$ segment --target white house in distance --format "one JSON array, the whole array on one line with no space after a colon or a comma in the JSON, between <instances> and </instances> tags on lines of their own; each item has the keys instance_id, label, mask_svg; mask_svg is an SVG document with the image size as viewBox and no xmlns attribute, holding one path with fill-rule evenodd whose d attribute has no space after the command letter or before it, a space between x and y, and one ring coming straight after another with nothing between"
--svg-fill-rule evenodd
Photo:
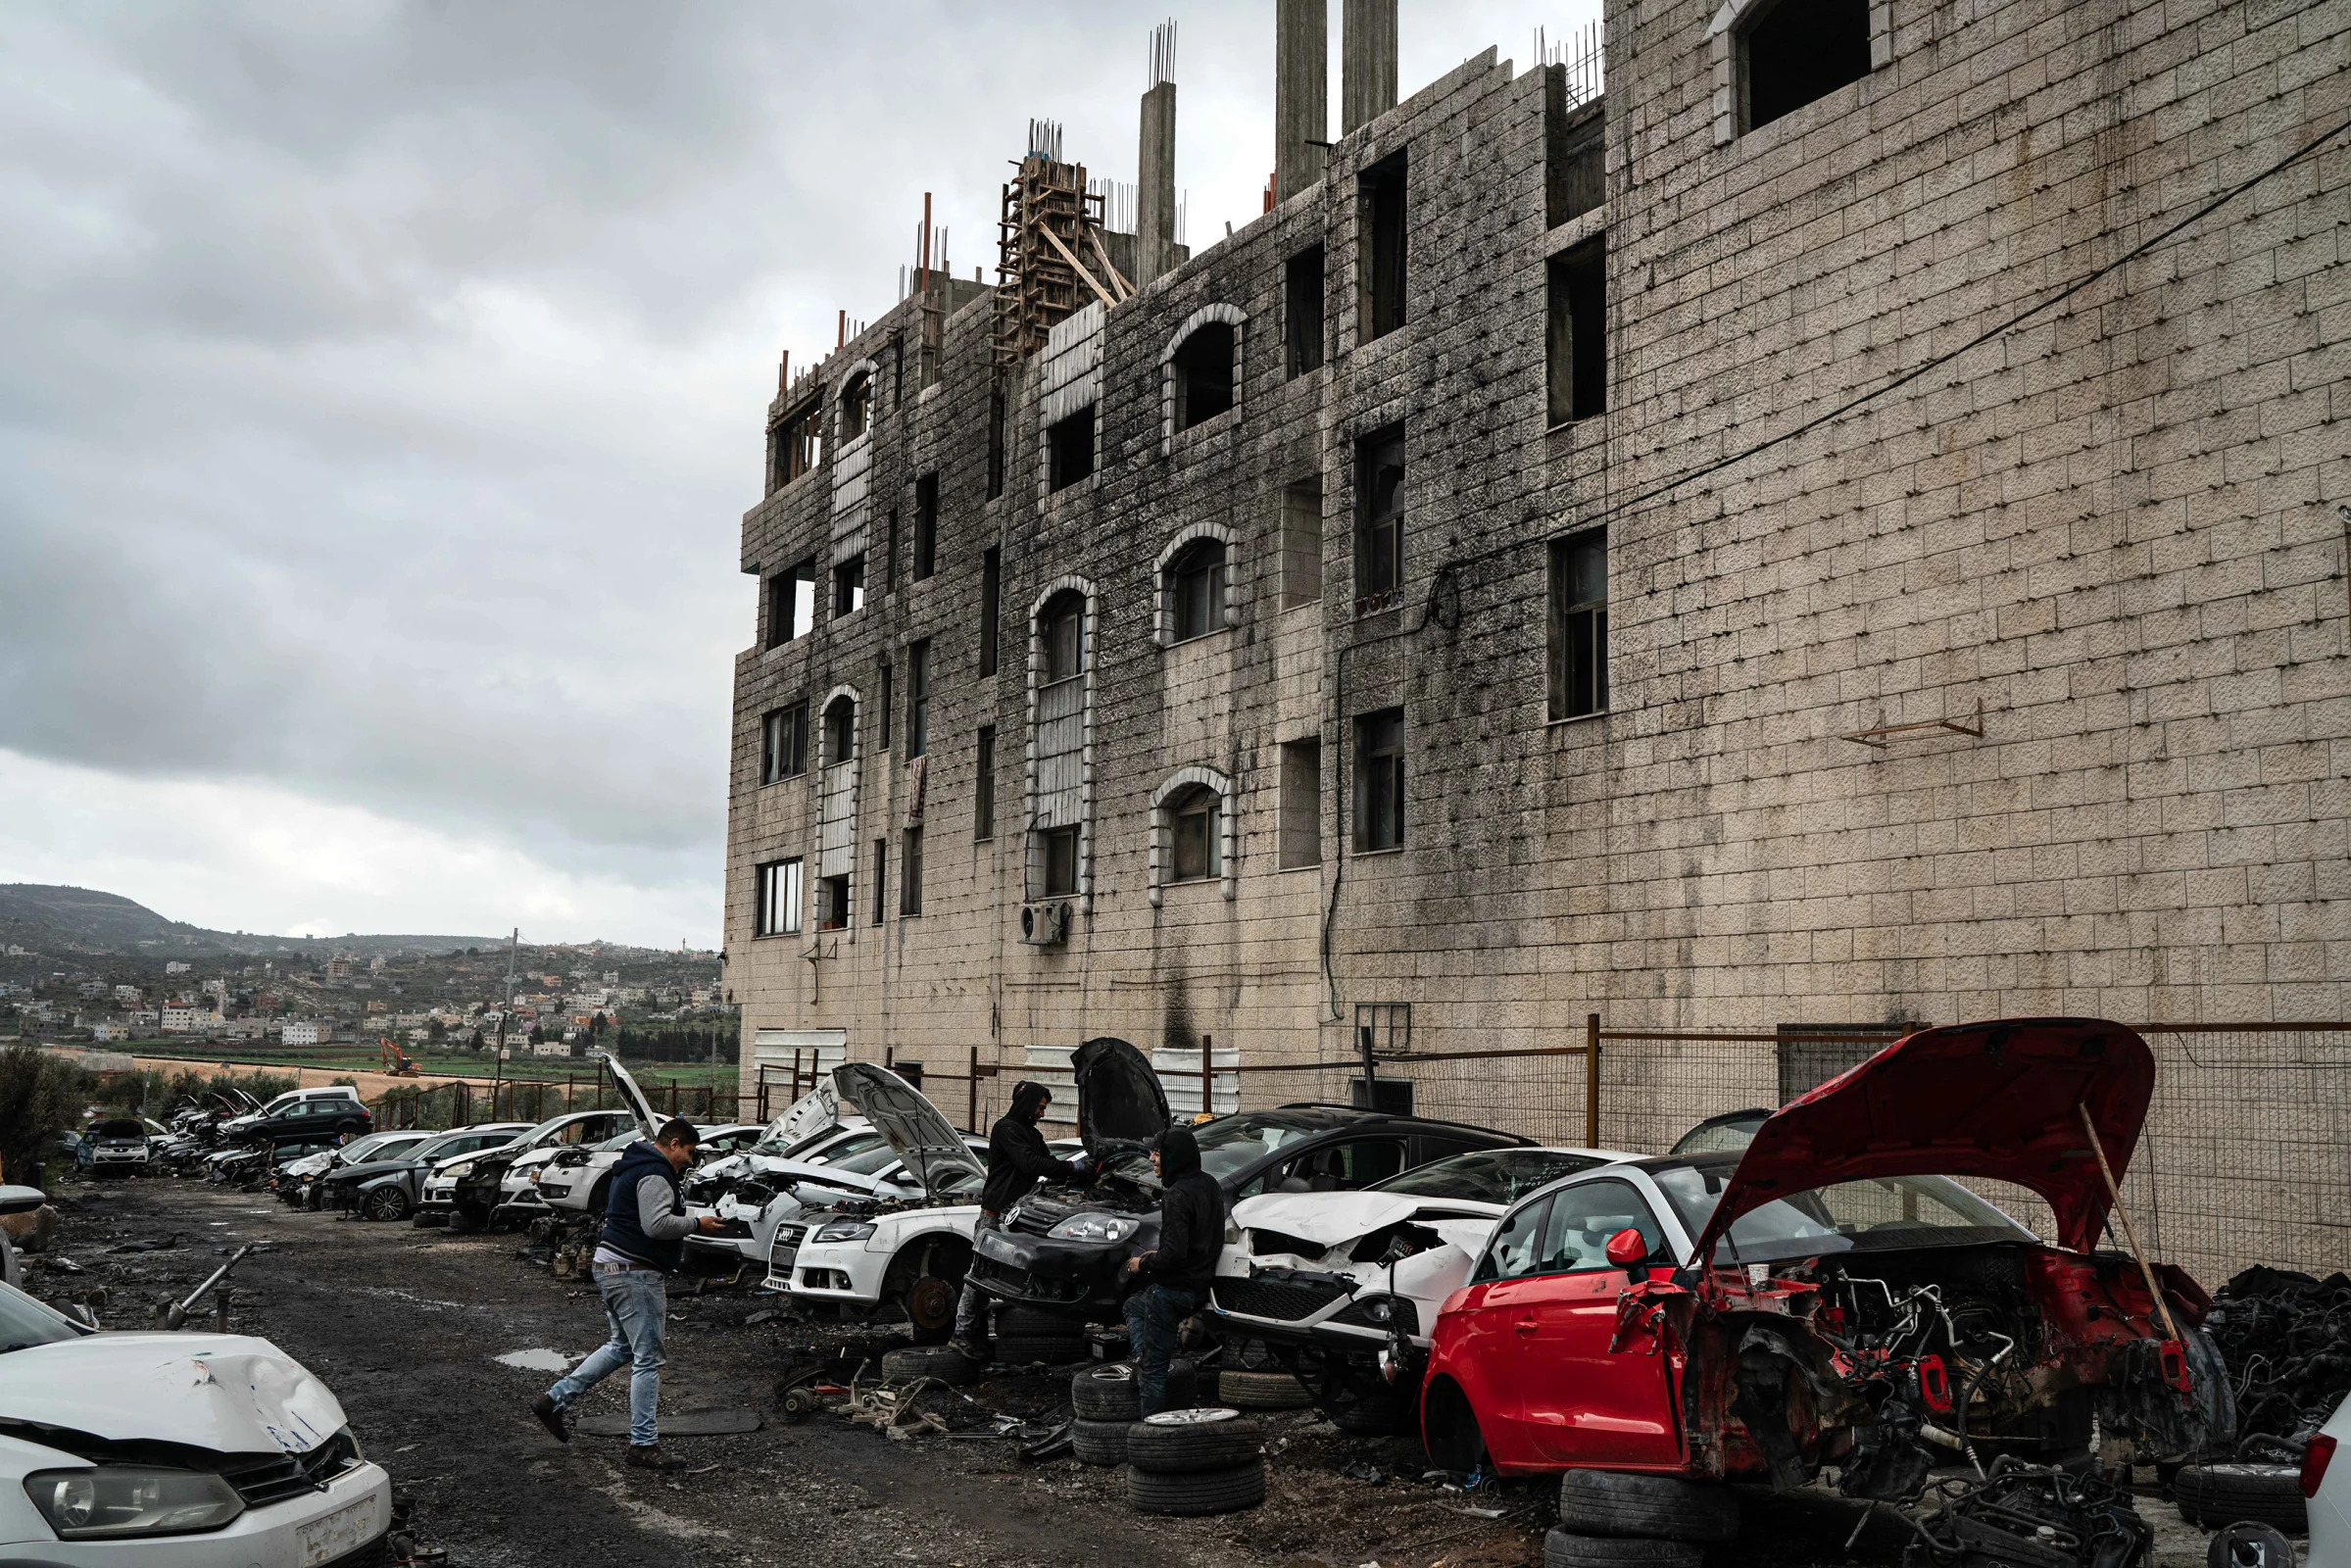
<instances>
[{"instance_id":1,"label":"white house in distance","mask_svg":"<svg viewBox=\"0 0 2351 1568\"><path fill-rule=\"evenodd\" d=\"M287 1019L280 1025L280 1043L285 1046L318 1046L321 1040L321 1028L316 1020L301 1020Z\"/></svg>"}]
</instances>

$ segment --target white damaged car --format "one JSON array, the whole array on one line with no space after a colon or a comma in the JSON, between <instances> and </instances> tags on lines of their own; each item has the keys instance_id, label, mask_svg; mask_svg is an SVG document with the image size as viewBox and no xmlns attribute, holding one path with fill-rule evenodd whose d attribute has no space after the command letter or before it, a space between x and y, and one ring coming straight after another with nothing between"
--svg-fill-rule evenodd
<instances>
[{"instance_id":1,"label":"white damaged car","mask_svg":"<svg viewBox=\"0 0 2351 1568\"><path fill-rule=\"evenodd\" d=\"M265 1339L207 1333L103 1333L75 1323L13 1287L0 1284L0 1561L43 1568L332 1568L382 1563L391 1503L390 1478L363 1455L334 1396L305 1368ZM0 1188L0 1213L15 1206L29 1188Z\"/></svg>"}]
</instances>

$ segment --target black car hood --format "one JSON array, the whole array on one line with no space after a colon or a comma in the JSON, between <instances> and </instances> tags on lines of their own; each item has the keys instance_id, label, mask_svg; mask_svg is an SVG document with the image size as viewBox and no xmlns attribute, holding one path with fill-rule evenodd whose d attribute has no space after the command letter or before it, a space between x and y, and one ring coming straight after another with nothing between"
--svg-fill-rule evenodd
<instances>
[{"instance_id":1,"label":"black car hood","mask_svg":"<svg viewBox=\"0 0 2351 1568\"><path fill-rule=\"evenodd\" d=\"M1072 1054L1080 1137L1088 1153L1098 1158L1129 1152L1144 1146L1169 1125L1172 1117L1160 1079L1147 1058L1131 1043L1112 1037L1098 1037L1085 1042Z\"/></svg>"},{"instance_id":2,"label":"black car hood","mask_svg":"<svg viewBox=\"0 0 2351 1568\"><path fill-rule=\"evenodd\" d=\"M323 1182L333 1182L365 1180L380 1175L416 1166L423 1162L403 1158L369 1161L334 1166L317 1178Z\"/></svg>"}]
</instances>

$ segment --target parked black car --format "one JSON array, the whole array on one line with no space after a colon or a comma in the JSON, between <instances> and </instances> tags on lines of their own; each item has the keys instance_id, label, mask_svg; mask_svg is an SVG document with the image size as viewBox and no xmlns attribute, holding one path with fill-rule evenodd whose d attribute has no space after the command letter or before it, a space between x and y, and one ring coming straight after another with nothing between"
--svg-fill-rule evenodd
<instances>
[{"instance_id":1,"label":"parked black car","mask_svg":"<svg viewBox=\"0 0 2351 1568\"><path fill-rule=\"evenodd\" d=\"M364 1135L373 1130L373 1116L358 1099L322 1098L287 1102L263 1115L222 1127L222 1132L236 1143L285 1147L297 1142L316 1144Z\"/></svg>"},{"instance_id":2,"label":"parked black car","mask_svg":"<svg viewBox=\"0 0 2351 1568\"><path fill-rule=\"evenodd\" d=\"M475 1125L452 1131L384 1159L370 1159L332 1168L318 1179L313 1206L329 1211L355 1209L370 1220L396 1220L412 1216L417 1205L425 1173L442 1160L503 1147L529 1130L529 1124L512 1122Z\"/></svg>"},{"instance_id":3,"label":"parked black car","mask_svg":"<svg viewBox=\"0 0 2351 1568\"><path fill-rule=\"evenodd\" d=\"M1123 1039L1089 1040L1074 1054L1080 1133L1102 1171L1090 1187L1047 1186L1011 1206L1000 1228L977 1236L968 1277L995 1298L1090 1321L1116 1322L1125 1294L1124 1261L1157 1246L1159 1190L1143 1146L1171 1120L1162 1087L1146 1057ZM1195 1126L1203 1170L1219 1181L1228 1202L1264 1192L1354 1190L1428 1162L1474 1150L1528 1145L1525 1137L1471 1125L1325 1104L1294 1104L1213 1118Z\"/></svg>"}]
</instances>

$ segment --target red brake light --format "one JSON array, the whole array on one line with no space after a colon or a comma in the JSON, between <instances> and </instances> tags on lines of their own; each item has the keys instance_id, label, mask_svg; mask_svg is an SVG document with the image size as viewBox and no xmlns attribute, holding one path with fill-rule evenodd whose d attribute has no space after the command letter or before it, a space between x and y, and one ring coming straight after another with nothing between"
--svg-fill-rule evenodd
<instances>
[{"instance_id":1,"label":"red brake light","mask_svg":"<svg viewBox=\"0 0 2351 1568\"><path fill-rule=\"evenodd\" d=\"M2323 1433L2311 1437L2300 1466L2300 1490L2306 1498L2316 1497L2337 1446L2337 1439Z\"/></svg>"}]
</instances>

